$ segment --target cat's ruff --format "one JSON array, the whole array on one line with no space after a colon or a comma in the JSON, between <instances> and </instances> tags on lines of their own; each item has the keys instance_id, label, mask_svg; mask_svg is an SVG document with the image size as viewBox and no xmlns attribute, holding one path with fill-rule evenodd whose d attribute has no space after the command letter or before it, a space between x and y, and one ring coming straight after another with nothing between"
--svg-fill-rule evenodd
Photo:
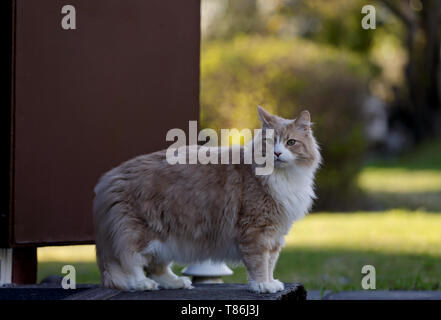
<instances>
[{"instance_id":1,"label":"cat's ruff","mask_svg":"<svg viewBox=\"0 0 441 320\"><path fill-rule=\"evenodd\" d=\"M175 276L169 267L172 262L187 263L209 259L216 261L243 261L247 268L251 290L263 293L283 290L283 284L272 276L280 250L284 243L284 237L289 231L294 221L300 219L308 212L315 197L313 189L314 174L320 161L320 155L310 127L309 113L303 112L296 120L287 120L274 116L259 107L259 114L263 128L272 128L275 132L274 148L276 166L272 174L265 176L256 176L251 165L201 165L170 165L165 159L165 151L140 156L126 162L104 174L95 188L94 212L97 258L103 286L126 290L154 290L160 287L170 289L191 288L191 282L188 278Z\"/></svg>"}]
</instances>

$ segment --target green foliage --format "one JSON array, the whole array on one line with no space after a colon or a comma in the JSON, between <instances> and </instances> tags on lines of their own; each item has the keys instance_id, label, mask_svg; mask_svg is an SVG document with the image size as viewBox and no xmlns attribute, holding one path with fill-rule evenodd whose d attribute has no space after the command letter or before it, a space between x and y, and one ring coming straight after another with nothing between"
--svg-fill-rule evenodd
<instances>
[{"instance_id":1,"label":"green foliage","mask_svg":"<svg viewBox=\"0 0 441 320\"><path fill-rule=\"evenodd\" d=\"M281 1L277 0L265 0L260 2L253 0L204 0L201 2L220 5L223 9L219 13L206 35L211 39L231 39L239 34L250 35L301 37L340 48L351 50L364 54L368 51L376 34L360 27L363 16L361 9L365 4L372 4L365 0L310 0L306 1L288 0ZM381 15L377 21L381 24Z\"/></svg>"},{"instance_id":2,"label":"green foliage","mask_svg":"<svg viewBox=\"0 0 441 320\"><path fill-rule=\"evenodd\" d=\"M363 0L335 0L331 1L327 0L298 1L292 0L288 0L286 5L280 7L278 14L284 17L287 22L294 20L303 27L300 32L303 37L317 42L329 44L336 47L352 50L363 54L367 52L371 46L375 33L361 28L361 20L364 16L361 12L361 8L370 2ZM287 11L286 7L292 9Z\"/></svg>"},{"instance_id":3,"label":"green foliage","mask_svg":"<svg viewBox=\"0 0 441 320\"><path fill-rule=\"evenodd\" d=\"M324 164L318 175L319 208L342 208L339 204L347 204L349 195L356 189L355 179L360 169L365 154L366 144L363 134L363 124L361 105L367 91L367 81L370 76L370 69L358 55L342 50L337 50L329 46L315 44L309 41L294 39L283 40L275 38L253 36L255 37L237 37L230 42L216 41L206 42L202 50L201 73L201 113L202 127L219 128L253 128L260 127L255 108L259 104L284 118L294 118L303 109L308 109L311 113L315 132L324 157Z\"/></svg>"},{"instance_id":4,"label":"green foliage","mask_svg":"<svg viewBox=\"0 0 441 320\"><path fill-rule=\"evenodd\" d=\"M441 171L441 139L436 139L431 141L428 141L405 153L393 158L376 158L368 160L367 166L371 168L385 169L392 168L399 168L409 170L434 170Z\"/></svg>"}]
</instances>

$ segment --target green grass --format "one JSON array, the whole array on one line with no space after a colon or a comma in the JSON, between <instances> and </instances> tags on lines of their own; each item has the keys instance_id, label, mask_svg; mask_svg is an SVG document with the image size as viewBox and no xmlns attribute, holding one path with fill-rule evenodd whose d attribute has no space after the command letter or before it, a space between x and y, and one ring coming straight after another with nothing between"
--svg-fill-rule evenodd
<instances>
[{"instance_id":1,"label":"green grass","mask_svg":"<svg viewBox=\"0 0 441 320\"><path fill-rule=\"evenodd\" d=\"M290 282L297 281L303 282L307 288L339 291L349 289L360 289L361 269L366 263L376 267L378 289L440 289L441 273L441 215L422 212L395 211L387 212L343 214L325 213L310 215L295 225L287 238L287 245L283 250L276 269L276 276L281 280ZM55 250L65 250L72 258L62 258L57 261L50 254L51 248L39 248L39 280L50 274L61 274L61 267L65 264L75 265L77 272L77 282L82 283L99 283L99 274L93 257L93 248L69 247ZM246 282L246 273L244 267L235 267L233 276L224 278L226 282ZM183 267L176 266L174 270L179 271Z\"/></svg>"},{"instance_id":2,"label":"green grass","mask_svg":"<svg viewBox=\"0 0 441 320\"><path fill-rule=\"evenodd\" d=\"M398 158L380 159L376 159L369 161L359 176L358 182L360 187L370 197L384 208L392 208L421 209L436 212L441 212L441 140L429 142Z\"/></svg>"}]
</instances>

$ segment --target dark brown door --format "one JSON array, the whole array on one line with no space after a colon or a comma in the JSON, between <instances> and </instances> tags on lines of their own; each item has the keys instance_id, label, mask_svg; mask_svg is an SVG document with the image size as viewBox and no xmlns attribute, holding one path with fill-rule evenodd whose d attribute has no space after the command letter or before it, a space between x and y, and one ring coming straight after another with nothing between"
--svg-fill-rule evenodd
<instances>
[{"instance_id":1,"label":"dark brown door","mask_svg":"<svg viewBox=\"0 0 441 320\"><path fill-rule=\"evenodd\" d=\"M15 0L15 62L13 112L13 209L11 224L11 245L79 243L93 241L92 209L93 187L101 174L131 157L161 149L167 146L165 138L168 128L188 128L188 120L198 120L200 15L199 0ZM63 17L61 10L64 5L73 5L76 10L76 30L64 30L60 24Z\"/></svg>"}]
</instances>

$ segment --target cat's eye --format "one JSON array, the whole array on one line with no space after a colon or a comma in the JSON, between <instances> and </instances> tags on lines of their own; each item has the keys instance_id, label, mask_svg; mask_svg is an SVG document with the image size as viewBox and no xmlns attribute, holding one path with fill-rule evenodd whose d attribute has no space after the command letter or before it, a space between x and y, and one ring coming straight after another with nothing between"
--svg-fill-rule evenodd
<instances>
[{"instance_id":1,"label":"cat's eye","mask_svg":"<svg viewBox=\"0 0 441 320\"><path fill-rule=\"evenodd\" d=\"M291 146L295 145L296 141L297 140L291 139L290 138L287 142L288 147L289 146Z\"/></svg>"}]
</instances>

